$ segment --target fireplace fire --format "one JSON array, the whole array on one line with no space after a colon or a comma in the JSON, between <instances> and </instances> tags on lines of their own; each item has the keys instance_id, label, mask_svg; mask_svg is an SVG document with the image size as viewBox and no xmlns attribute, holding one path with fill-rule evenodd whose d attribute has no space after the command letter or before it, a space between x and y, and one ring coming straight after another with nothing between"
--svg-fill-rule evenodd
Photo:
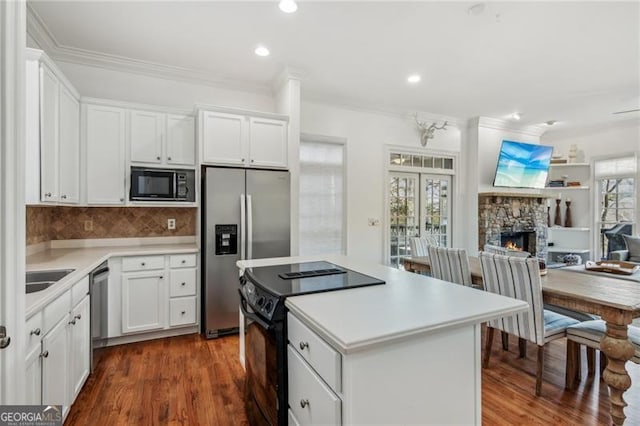
<instances>
[{"instance_id":1,"label":"fireplace fire","mask_svg":"<svg viewBox=\"0 0 640 426\"><path fill-rule=\"evenodd\" d=\"M510 240L504 244L504 247L510 250L518 251L522 251L523 249L522 247L518 247L516 243Z\"/></svg>"}]
</instances>

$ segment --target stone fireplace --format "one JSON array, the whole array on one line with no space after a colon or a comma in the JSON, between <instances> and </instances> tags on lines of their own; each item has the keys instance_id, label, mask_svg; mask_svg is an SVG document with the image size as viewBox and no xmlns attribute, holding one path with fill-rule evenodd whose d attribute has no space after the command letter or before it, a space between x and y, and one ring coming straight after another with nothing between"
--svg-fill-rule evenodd
<instances>
[{"instance_id":1,"label":"stone fireplace","mask_svg":"<svg viewBox=\"0 0 640 426\"><path fill-rule=\"evenodd\" d=\"M546 197L536 194L500 193L481 193L478 198L479 202L478 216L479 232L478 247L481 251L485 244L490 244L505 247L511 244L521 250L527 251L539 258L545 258L547 250L547 210L545 202Z\"/></svg>"}]
</instances>

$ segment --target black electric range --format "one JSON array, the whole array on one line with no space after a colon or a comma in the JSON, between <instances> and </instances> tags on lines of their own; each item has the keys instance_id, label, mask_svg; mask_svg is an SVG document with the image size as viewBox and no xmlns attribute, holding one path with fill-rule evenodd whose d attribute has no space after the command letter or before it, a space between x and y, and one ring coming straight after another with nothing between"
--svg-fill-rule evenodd
<instances>
[{"instance_id":1,"label":"black electric range","mask_svg":"<svg viewBox=\"0 0 640 426\"><path fill-rule=\"evenodd\" d=\"M285 299L291 296L349 289L366 286L386 284L382 280L327 262L322 261L247 268L240 279L240 306L247 322L245 331L246 389L245 402L250 424L278 426L287 425L288 394L287 389L287 332Z\"/></svg>"}]
</instances>

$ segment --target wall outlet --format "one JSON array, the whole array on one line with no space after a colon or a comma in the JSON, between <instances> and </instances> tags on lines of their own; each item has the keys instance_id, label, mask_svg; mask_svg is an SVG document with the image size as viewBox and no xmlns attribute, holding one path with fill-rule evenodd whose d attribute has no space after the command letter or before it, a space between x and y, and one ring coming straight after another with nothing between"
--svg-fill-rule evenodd
<instances>
[{"instance_id":1,"label":"wall outlet","mask_svg":"<svg viewBox=\"0 0 640 426\"><path fill-rule=\"evenodd\" d=\"M93 221L91 220L85 220L84 223L84 231L92 231L93 229Z\"/></svg>"},{"instance_id":2,"label":"wall outlet","mask_svg":"<svg viewBox=\"0 0 640 426\"><path fill-rule=\"evenodd\" d=\"M167 226L169 230L175 230L176 228L176 220L172 218L170 219L168 219Z\"/></svg>"},{"instance_id":3,"label":"wall outlet","mask_svg":"<svg viewBox=\"0 0 640 426\"><path fill-rule=\"evenodd\" d=\"M371 226L380 226L380 220L376 218L368 218L368 225Z\"/></svg>"}]
</instances>

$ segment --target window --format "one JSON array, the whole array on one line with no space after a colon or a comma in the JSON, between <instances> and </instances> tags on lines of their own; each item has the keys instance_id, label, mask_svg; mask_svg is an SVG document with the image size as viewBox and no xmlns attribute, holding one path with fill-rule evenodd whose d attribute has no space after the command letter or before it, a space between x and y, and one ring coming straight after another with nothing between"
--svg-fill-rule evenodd
<instances>
[{"instance_id":1,"label":"window","mask_svg":"<svg viewBox=\"0 0 640 426\"><path fill-rule=\"evenodd\" d=\"M623 229L620 225L628 224L622 232L629 234L636 220L636 208L637 190L636 186L637 176L637 160L635 154L623 157L603 159L594 161L594 172L597 195L597 203L598 209L596 219L600 237L598 242L600 255L605 259L611 250L624 249L623 241L618 238L611 239L606 237L605 232L614 228Z\"/></svg>"},{"instance_id":2,"label":"window","mask_svg":"<svg viewBox=\"0 0 640 426\"><path fill-rule=\"evenodd\" d=\"M345 204L344 145L335 143L308 141L301 141L300 146L299 212L299 255L308 255L332 253L345 253L345 221L344 208Z\"/></svg>"},{"instance_id":3,"label":"window","mask_svg":"<svg viewBox=\"0 0 640 426\"><path fill-rule=\"evenodd\" d=\"M419 222L417 218L418 211L416 209L419 194L417 190L419 175L411 173L391 173L390 178L389 194L390 210L390 254L389 263L393 266L399 268L402 264L402 258L410 255L409 242L409 238L419 235Z\"/></svg>"}]
</instances>

